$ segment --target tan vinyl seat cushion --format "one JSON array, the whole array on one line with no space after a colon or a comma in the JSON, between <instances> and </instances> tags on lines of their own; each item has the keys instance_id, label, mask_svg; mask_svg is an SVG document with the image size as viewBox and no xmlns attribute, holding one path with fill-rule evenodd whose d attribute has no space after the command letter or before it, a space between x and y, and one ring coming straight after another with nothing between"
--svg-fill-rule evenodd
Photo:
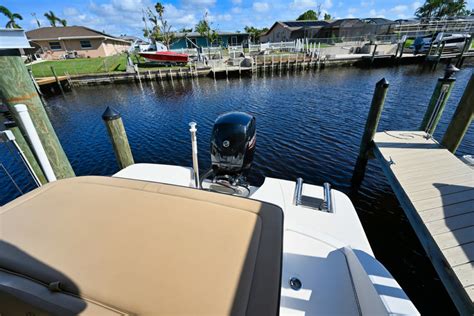
<instances>
[{"instance_id":1,"label":"tan vinyl seat cushion","mask_svg":"<svg viewBox=\"0 0 474 316\"><path fill-rule=\"evenodd\" d=\"M187 188L141 181L104 177L80 177L54 182L27 194L0 209L0 269L27 277L44 285L60 282L61 295L72 293L80 296L84 306L94 303L103 304L111 310L142 315L242 315L276 315L279 309L283 219L282 209L271 204ZM14 286L11 282L2 282L0 273L0 292L3 285ZM90 309L83 307L82 313Z\"/></svg>"}]
</instances>

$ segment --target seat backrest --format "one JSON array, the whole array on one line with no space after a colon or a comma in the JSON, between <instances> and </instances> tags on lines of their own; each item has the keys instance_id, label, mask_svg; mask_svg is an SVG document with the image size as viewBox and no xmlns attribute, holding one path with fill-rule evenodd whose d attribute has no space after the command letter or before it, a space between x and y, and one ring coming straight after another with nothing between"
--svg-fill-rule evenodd
<instances>
[{"instance_id":1,"label":"seat backrest","mask_svg":"<svg viewBox=\"0 0 474 316\"><path fill-rule=\"evenodd\" d=\"M52 290L79 296L86 303L91 300L125 313L148 315L233 314L262 315L277 314L279 306L282 247L283 213L279 207L266 203L187 188L133 180L103 177L80 177L54 182L27 194L1 208L0 213L0 268L48 285Z\"/></svg>"}]
</instances>

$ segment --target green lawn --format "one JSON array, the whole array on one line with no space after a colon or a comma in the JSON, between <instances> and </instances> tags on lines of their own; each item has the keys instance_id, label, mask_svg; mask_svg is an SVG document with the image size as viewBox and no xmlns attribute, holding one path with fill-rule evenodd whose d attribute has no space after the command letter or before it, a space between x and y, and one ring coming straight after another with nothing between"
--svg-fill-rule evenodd
<instances>
[{"instance_id":1,"label":"green lawn","mask_svg":"<svg viewBox=\"0 0 474 316\"><path fill-rule=\"evenodd\" d=\"M74 59L54 61L47 61L27 66L32 70L34 77L46 77L53 76L51 69L53 66L57 75L65 75L67 72L69 75L90 74L96 73L117 72L122 72L126 70L126 54L111 56L107 57Z\"/></svg>"},{"instance_id":2,"label":"green lawn","mask_svg":"<svg viewBox=\"0 0 474 316\"><path fill-rule=\"evenodd\" d=\"M53 61L47 61L27 66L32 70L34 77L48 77L53 76L51 68L52 66L58 76L68 74L72 76L76 75L121 72L126 71L126 54L123 54L114 56L94 58L86 58L65 60ZM179 69L179 67L170 67L162 66L152 63L147 63L145 59L138 55L135 54L131 56L133 62L138 65L139 71L143 71L163 69Z\"/></svg>"},{"instance_id":3,"label":"green lawn","mask_svg":"<svg viewBox=\"0 0 474 316\"><path fill-rule=\"evenodd\" d=\"M405 43L404 47L407 48L413 44L414 40L415 39L407 39L405 42Z\"/></svg>"}]
</instances>

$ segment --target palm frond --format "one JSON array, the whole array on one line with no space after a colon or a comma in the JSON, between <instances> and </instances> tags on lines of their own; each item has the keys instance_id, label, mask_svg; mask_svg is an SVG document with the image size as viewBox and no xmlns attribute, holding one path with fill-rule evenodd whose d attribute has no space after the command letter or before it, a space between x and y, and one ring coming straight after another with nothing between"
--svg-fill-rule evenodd
<instances>
[{"instance_id":1,"label":"palm frond","mask_svg":"<svg viewBox=\"0 0 474 316\"><path fill-rule=\"evenodd\" d=\"M1 13L6 16L6 17L11 18L12 14L11 11L4 6L1 6L0 4L0 13Z\"/></svg>"},{"instance_id":2,"label":"palm frond","mask_svg":"<svg viewBox=\"0 0 474 316\"><path fill-rule=\"evenodd\" d=\"M16 13L12 14L12 17L16 19L23 20L23 18L20 14Z\"/></svg>"}]
</instances>

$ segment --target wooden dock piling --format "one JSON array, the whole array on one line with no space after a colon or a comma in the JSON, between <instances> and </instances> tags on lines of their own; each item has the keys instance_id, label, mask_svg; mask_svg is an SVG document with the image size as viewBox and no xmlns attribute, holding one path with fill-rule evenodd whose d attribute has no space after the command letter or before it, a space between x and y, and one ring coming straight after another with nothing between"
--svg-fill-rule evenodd
<instances>
[{"instance_id":1,"label":"wooden dock piling","mask_svg":"<svg viewBox=\"0 0 474 316\"><path fill-rule=\"evenodd\" d=\"M388 81L384 78L376 83L374 94L366 123L363 136L361 140L359 153L353 174L352 181L352 185L354 189L358 188L364 177L366 167L369 156L369 153L373 146L373 139L376 132L383 108L389 85Z\"/></svg>"},{"instance_id":2,"label":"wooden dock piling","mask_svg":"<svg viewBox=\"0 0 474 316\"><path fill-rule=\"evenodd\" d=\"M16 123L20 122L13 106L20 103L27 105L32 120L50 163L57 179L61 179L75 176L74 172L58 139L49 119L34 85L30 78L26 67L17 50L2 50L0 53L0 68L2 71L0 74L0 96L14 117Z\"/></svg>"},{"instance_id":3,"label":"wooden dock piling","mask_svg":"<svg viewBox=\"0 0 474 316\"><path fill-rule=\"evenodd\" d=\"M471 77L449 125L442 139L441 144L447 148L450 152L454 153L457 149L461 142L470 125L473 120L474 112L474 74L471 74Z\"/></svg>"},{"instance_id":4,"label":"wooden dock piling","mask_svg":"<svg viewBox=\"0 0 474 316\"><path fill-rule=\"evenodd\" d=\"M120 169L126 168L128 166L135 164L126 133L120 113L109 107L108 106L104 113L103 112L102 118L107 128L108 133L111 140L116 158Z\"/></svg>"},{"instance_id":5,"label":"wooden dock piling","mask_svg":"<svg viewBox=\"0 0 474 316\"><path fill-rule=\"evenodd\" d=\"M64 94L64 90L62 86L62 84L57 75L53 66L50 67L50 68L53 75L55 79L56 83L58 86L62 94Z\"/></svg>"},{"instance_id":6,"label":"wooden dock piling","mask_svg":"<svg viewBox=\"0 0 474 316\"><path fill-rule=\"evenodd\" d=\"M438 80L429 103L428 107L421 124L419 130L424 131L430 135L434 135L433 134L441 117L450 94L455 82L456 78L448 78L444 77L440 77Z\"/></svg>"}]
</instances>

